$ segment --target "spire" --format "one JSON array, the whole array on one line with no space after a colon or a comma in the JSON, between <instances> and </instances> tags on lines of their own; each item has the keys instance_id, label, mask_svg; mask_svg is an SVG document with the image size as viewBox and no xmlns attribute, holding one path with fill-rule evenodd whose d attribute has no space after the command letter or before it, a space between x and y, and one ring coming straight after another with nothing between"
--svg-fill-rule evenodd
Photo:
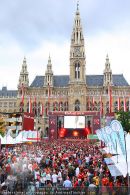
<instances>
[{"instance_id":1,"label":"spire","mask_svg":"<svg viewBox=\"0 0 130 195\"><path fill-rule=\"evenodd\" d=\"M47 67L47 72L51 72L50 73L52 72L52 67L50 54L49 54Z\"/></svg>"},{"instance_id":2,"label":"spire","mask_svg":"<svg viewBox=\"0 0 130 195\"><path fill-rule=\"evenodd\" d=\"M86 70L85 51L84 39L83 32L82 28L80 15L79 8L79 1L77 1L77 8L75 13L74 22L71 38L70 55L70 82L73 83L79 82L85 84L86 82L86 78L85 74Z\"/></svg>"},{"instance_id":3,"label":"spire","mask_svg":"<svg viewBox=\"0 0 130 195\"><path fill-rule=\"evenodd\" d=\"M23 64L26 64L26 57L24 55Z\"/></svg>"},{"instance_id":4,"label":"spire","mask_svg":"<svg viewBox=\"0 0 130 195\"><path fill-rule=\"evenodd\" d=\"M53 75L52 66L50 54L49 53L48 61L47 68L45 72L45 85L49 85L52 86L53 84Z\"/></svg>"},{"instance_id":5,"label":"spire","mask_svg":"<svg viewBox=\"0 0 130 195\"><path fill-rule=\"evenodd\" d=\"M110 71L110 64L108 54L106 56L105 69L108 71Z\"/></svg>"},{"instance_id":6,"label":"spire","mask_svg":"<svg viewBox=\"0 0 130 195\"><path fill-rule=\"evenodd\" d=\"M109 57L107 53L106 58L106 62L109 62Z\"/></svg>"},{"instance_id":7,"label":"spire","mask_svg":"<svg viewBox=\"0 0 130 195\"><path fill-rule=\"evenodd\" d=\"M79 11L79 1L77 1L77 11Z\"/></svg>"},{"instance_id":8,"label":"spire","mask_svg":"<svg viewBox=\"0 0 130 195\"><path fill-rule=\"evenodd\" d=\"M111 85L112 85L112 71L110 66L109 57L107 53L106 58L105 66L104 73L104 86Z\"/></svg>"},{"instance_id":9,"label":"spire","mask_svg":"<svg viewBox=\"0 0 130 195\"><path fill-rule=\"evenodd\" d=\"M77 7L75 15L73 28L71 42L77 44L75 45L80 44L84 44L84 39L83 35L81 22L79 8L79 1L77 1Z\"/></svg>"},{"instance_id":10,"label":"spire","mask_svg":"<svg viewBox=\"0 0 130 195\"><path fill-rule=\"evenodd\" d=\"M51 64L51 60L50 53L49 54L48 61L48 65Z\"/></svg>"},{"instance_id":11,"label":"spire","mask_svg":"<svg viewBox=\"0 0 130 195\"><path fill-rule=\"evenodd\" d=\"M27 67L26 57L24 55L23 63L22 64L22 68L20 72L19 82L18 86L21 86L22 84L26 87L30 86L29 85L29 81Z\"/></svg>"}]
</instances>

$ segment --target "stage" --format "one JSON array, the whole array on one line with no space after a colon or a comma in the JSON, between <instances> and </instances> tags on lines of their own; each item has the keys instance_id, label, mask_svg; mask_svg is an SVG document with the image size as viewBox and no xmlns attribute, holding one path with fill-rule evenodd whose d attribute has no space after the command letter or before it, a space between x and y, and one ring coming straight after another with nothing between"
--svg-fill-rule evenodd
<instances>
[{"instance_id":1,"label":"stage","mask_svg":"<svg viewBox=\"0 0 130 195\"><path fill-rule=\"evenodd\" d=\"M52 111L54 112L49 112L49 130L48 135L49 139L58 139L63 138L61 139L72 138L87 139L88 135L91 134L95 134L95 130L100 129L100 112L93 112L95 111L89 112L84 112L76 111L72 112L68 111L63 112L59 111Z\"/></svg>"}]
</instances>

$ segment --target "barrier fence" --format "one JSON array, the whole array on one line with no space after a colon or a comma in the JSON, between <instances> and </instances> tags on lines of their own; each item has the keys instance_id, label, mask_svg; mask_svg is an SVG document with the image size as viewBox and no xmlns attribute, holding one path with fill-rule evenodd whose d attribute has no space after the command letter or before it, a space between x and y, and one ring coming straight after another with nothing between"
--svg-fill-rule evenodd
<instances>
[{"instance_id":1,"label":"barrier fence","mask_svg":"<svg viewBox=\"0 0 130 195\"><path fill-rule=\"evenodd\" d=\"M15 189L10 190L8 189L3 189L0 194L5 195L128 195L128 188L127 186L115 187L101 186L103 187L75 187L71 188L57 187L46 187L38 188L38 190L35 186L31 185L26 189L17 190Z\"/></svg>"}]
</instances>

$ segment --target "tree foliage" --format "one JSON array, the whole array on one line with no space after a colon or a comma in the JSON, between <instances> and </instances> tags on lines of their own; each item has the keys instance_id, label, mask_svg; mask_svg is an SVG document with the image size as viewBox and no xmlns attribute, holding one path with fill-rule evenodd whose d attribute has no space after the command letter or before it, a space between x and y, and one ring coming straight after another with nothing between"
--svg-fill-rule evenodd
<instances>
[{"instance_id":1,"label":"tree foliage","mask_svg":"<svg viewBox=\"0 0 130 195\"><path fill-rule=\"evenodd\" d=\"M119 111L117 114L117 120L120 121L124 130L124 131L129 132L130 132L130 110L129 112Z\"/></svg>"}]
</instances>

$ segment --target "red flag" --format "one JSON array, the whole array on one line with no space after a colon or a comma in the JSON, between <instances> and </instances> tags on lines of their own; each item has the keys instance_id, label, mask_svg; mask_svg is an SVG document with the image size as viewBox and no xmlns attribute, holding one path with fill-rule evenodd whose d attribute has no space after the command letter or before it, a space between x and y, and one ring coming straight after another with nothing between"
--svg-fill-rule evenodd
<instances>
[{"instance_id":1,"label":"red flag","mask_svg":"<svg viewBox=\"0 0 130 195\"><path fill-rule=\"evenodd\" d=\"M113 112L112 111L112 90L110 85L109 87L109 113Z\"/></svg>"},{"instance_id":2,"label":"red flag","mask_svg":"<svg viewBox=\"0 0 130 195\"><path fill-rule=\"evenodd\" d=\"M90 110L90 96L88 99L88 110Z\"/></svg>"},{"instance_id":3,"label":"red flag","mask_svg":"<svg viewBox=\"0 0 130 195\"><path fill-rule=\"evenodd\" d=\"M50 98L50 85L48 83L48 98Z\"/></svg>"},{"instance_id":4,"label":"red flag","mask_svg":"<svg viewBox=\"0 0 130 195\"><path fill-rule=\"evenodd\" d=\"M102 117L103 113L103 109L102 100L102 96L100 96L100 114Z\"/></svg>"},{"instance_id":5,"label":"red flag","mask_svg":"<svg viewBox=\"0 0 130 195\"><path fill-rule=\"evenodd\" d=\"M126 112L126 98L124 96L124 112Z\"/></svg>"},{"instance_id":6,"label":"red flag","mask_svg":"<svg viewBox=\"0 0 130 195\"><path fill-rule=\"evenodd\" d=\"M118 112L120 109L120 96L118 99Z\"/></svg>"},{"instance_id":7,"label":"red flag","mask_svg":"<svg viewBox=\"0 0 130 195\"><path fill-rule=\"evenodd\" d=\"M21 97L21 101L23 105L24 103L24 86L22 82L21 90L22 96Z\"/></svg>"},{"instance_id":8,"label":"red flag","mask_svg":"<svg viewBox=\"0 0 130 195\"><path fill-rule=\"evenodd\" d=\"M41 107L40 112L41 110L40 115L43 116L44 110L43 103L41 103Z\"/></svg>"},{"instance_id":9,"label":"red flag","mask_svg":"<svg viewBox=\"0 0 130 195\"><path fill-rule=\"evenodd\" d=\"M92 110L94 110L95 102L94 97L92 97Z\"/></svg>"},{"instance_id":10,"label":"red flag","mask_svg":"<svg viewBox=\"0 0 130 195\"><path fill-rule=\"evenodd\" d=\"M29 113L32 113L32 106L31 97L29 97Z\"/></svg>"}]
</instances>

